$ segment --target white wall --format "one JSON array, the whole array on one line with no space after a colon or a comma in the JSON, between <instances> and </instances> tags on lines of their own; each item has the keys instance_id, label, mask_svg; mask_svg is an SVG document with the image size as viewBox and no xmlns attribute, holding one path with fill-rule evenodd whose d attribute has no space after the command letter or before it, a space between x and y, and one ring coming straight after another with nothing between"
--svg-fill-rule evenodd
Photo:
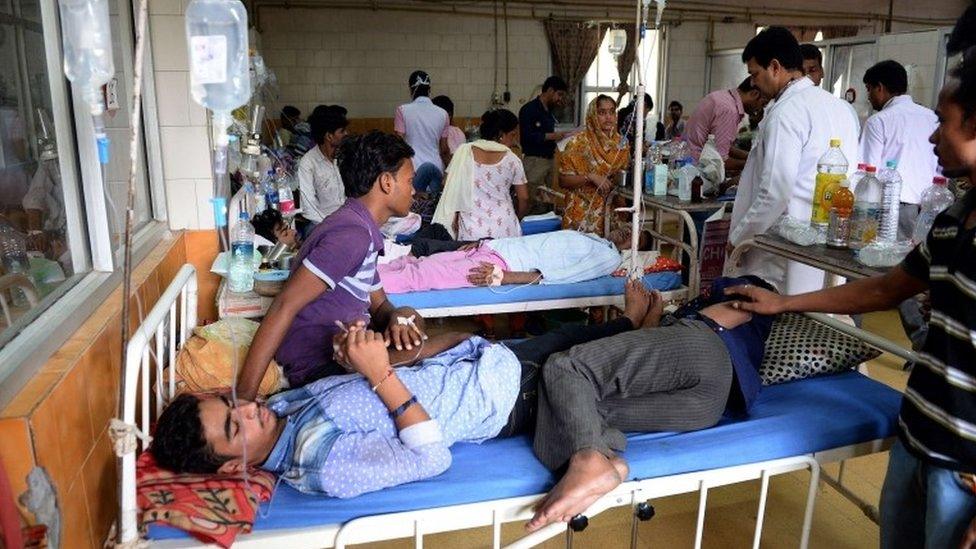
<instances>
[{"instance_id":1,"label":"white wall","mask_svg":"<svg viewBox=\"0 0 976 549\"><path fill-rule=\"evenodd\" d=\"M150 31L161 143L163 176L165 181L170 229L210 229L214 227L212 212L208 201L212 195L212 184L206 111L190 99L187 49L183 14L188 0L150 0Z\"/></svg>"},{"instance_id":2,"label":"white wall","mask_svg":"<svg viewBox=\"0 0 976 549\"><path fill-rule=\"evenodd\" d=\"M707 40L708 36L708 24L703 22L685 23L668 28L668 57L666 83L664 95L659 102L662 106L662 112L666 112L666 106L675 99L683 104L685 117L691 114L698 102L705 94Z\"/></svg>"},{"instance_id":3,"label":"white wall","mask_svg":"<svg viewBox=\"0 0 976 549\"><path fill-rule=\"evenodd\" d=\"M432 77L432 95L446 94L453 99L456 117L480 116L487 108L491 97L495 55L492 19L485 17L361 10L263 8L260 19L262 50L266 63L277 74L281 98L275 109L289 103L308 113L318 104L341 104L349 108L349 117L392 117L395 107L409 100L407 78L414 69L426 70ZM510 20L509 29L511 110L517 111L524 102L534 97L533 91L548 75L550 63L548 44L540 21ZM498 93L504 92L504 38L502 22L499 21Z\"/></svg>"},{"instance_id":4,"label":"white wall","mask_svg":"<svg viewBox=\"0 0 976 549\"><path fill-rule=\"evenodd\" d=\"M935 83L935 73L942 68L937 66L939 49L943 46L941 39L943 31L937 30L929 31L884 35L878 38L878 61L892 59L906 66L914 65L914 69L909 72L909 91L915 101L923 105L934 107L937 96L938 90L934 89Z\"/></svg>"}]
</instances>

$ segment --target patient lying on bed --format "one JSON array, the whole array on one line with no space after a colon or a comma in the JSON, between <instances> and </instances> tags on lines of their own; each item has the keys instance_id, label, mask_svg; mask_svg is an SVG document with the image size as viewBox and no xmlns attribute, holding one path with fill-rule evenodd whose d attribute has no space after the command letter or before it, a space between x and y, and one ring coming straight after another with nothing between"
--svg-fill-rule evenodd
<instances>
[{"instance_id":1,"label":"patient lying on bed","mask_svg":"<svg viewBox=\"0 0 976 549\"><path fill-rule=\"evenodd\" d=\"M519 237L503 238L464 245L456 243L457 250L438 253L424 257L403 256L387 264L378 265L377 270L386 292L391 294L430 290L506 284L557 284L579 282L609 275L620 265L621 258L619 250L630 246L630 232L612 231L608 241L596 235L569 230L551 232Z\"/></svg>"},{"instance_id":2,"label":"patient lying on bed","mask_svg":"<svg viewBox=\"0 0 976 549\"><path fill-rule=\"evenodd\" d=\"M300 492L348 497L438 475L451 465L450 447L457 442L480 442L534 431L534 450L538 458L553 471L567 470L548 496L539 503L529 530L572 518L628 477L628 466L621 455L627 443L622 431L676 431L700 429L714 425L728 408L741 413L758 390L758 366L771 318L744 313L720 303L702 302L662 318L662 299L637 281L628 282L624 315L603 325L569 326L509 347L473 337L415 367L392 369L381 335L356 326L341 340L341 359L359 373L331 377L273 396L267 404L241 401L236 405L226 396L181 395L165 409L159 420L151 450L160 465L179 472L236 472L251 464L276 473ZM741 367L752 368L755 380L740 375ZM712 295L723 296L724 278Z\"/></svg>"}]
</instances>

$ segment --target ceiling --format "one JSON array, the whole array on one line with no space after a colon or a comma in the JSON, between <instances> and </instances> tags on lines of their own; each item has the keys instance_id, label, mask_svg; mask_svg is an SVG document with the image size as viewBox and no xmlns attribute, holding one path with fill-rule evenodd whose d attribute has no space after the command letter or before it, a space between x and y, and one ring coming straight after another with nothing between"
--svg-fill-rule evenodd
<instances>
[{"instance_id":1,"label":"ceiling","mask_svg":"<svg viewBox=\"0 0 976 549\"><path fill-rule=\"evenodd\" d=\"M890 17L893 22L916 26L950 26L968 5L968 0L927 0L921 9L919 0L668 0L664 18L669 21L699 20L751 22L758 24L793 24L797 25L866 23L884 21ZM625 0L332 0L250 0L251 5L302 6L329 6L339 8L485 14L506 11L510 17L601 19L633 20L636 2Z\"/></svg>"}]
</instances>

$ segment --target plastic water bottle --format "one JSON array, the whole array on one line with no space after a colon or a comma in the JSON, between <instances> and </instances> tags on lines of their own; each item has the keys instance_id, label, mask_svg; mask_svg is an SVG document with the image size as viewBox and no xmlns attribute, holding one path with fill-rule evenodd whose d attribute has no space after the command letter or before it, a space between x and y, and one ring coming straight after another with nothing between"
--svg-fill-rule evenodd
<instances>
[{"instance_id":1,"label":"plastic water bottle","mask_svg":"<svg viewBox=\"0 0 976 549\"><path fill-rule=\"evenodd\" d=\"M846 178L849 162L840 148L841 140L837 138L832 138L829 143L829 149L818 159L816 180L813 198L813 207L811 217L811 223L822 237L821 242L826 240L827 227L829 220L830 202L832 194L838 187L841 180Z\"/></svg>"},{"instance_id":2,"label":"plastic water bottle","mask_svg":"<svg viewBox=\"0 0 976 549\"><path fill-rule=\"evenodd\" d=\"M64 54L64 68L67 78L81 90L81 94L85 101L91 108L91 115L101 115L105 106L101 88L115 76L111 35L108 0L62 0L58 2L62 25L62 38Z\"/></svg>"},{"instance_id":3,"label":"plastic water bottle","mask_svg":"<svg viewBox=\"0 0 976 549\"><path fill-rule=\"evenodd\" d=\"M277 192L280 212L284 215L289 214L295 210L293 192L287 179L282 179L277 186Z\"/></svg>"},{"instance_id":4,"label":"plastic water bottle","mask_svg":"<svg viewBox=\"0 0 976 549\"><path fill-rule=\"evenodd\" d=\"M26 240L23 235L10 225L0 223L0 259L6 274L23 274L29 276L29 259L26 252ZM15 307L27 307L29 303L22 289L15 287L11 289L12 302Z\"/></svg>"},{"instance_id":5,"label":"plastic water bottle","mask_svg":"<svg viewBox=\"0 0 976 549\"><path fill-rule=\"evenodd\" d=\"M241 211L238 223L233 227L230 264L228 269L229 285L230 292L243 293L251 291L253 287L254 266L253 262L254 248L254 237L255 233L253 227L249 222L247 213Z\"/></svg>"},{"instance_id":6,"label":"plastic water bottle","mask_svg":"<svg viewBox=\"0 0 976 549\"><path fill-rule=\"evenodd\" d=\"M857 169L853 175L848 179L850 184L850 189L852 190L856 189L857 183L863 178L866 173L866 167L869 165L866 163L858 163Z\"/></svg>"},{"instance_id":7,"label":"plastic water bottle","mask_svg":"<svg viewBox=\"0 0 976 549\"><path fill-rule=\"evenodd\" d=\"M827 246L835 248L847 248L850 236L851 222L855 199L854 195L850 190L849 180L844 179L839 182L839 186L832 195L827 236Z\"/></svg>"},{"instance_id":8,"label":"plastic water bottle","mask_svg":"<svg viewBox=\"0 0 976 549\"><path fill-rule=\"evenodd\" d=\"M947 208L954 202L955 198L947 186L946 178L938 176L933 179L932 185L921 194L920 214L917 219L912 239L914 244L922 243L927 237L937 215Z\"/></svg>"},{"instance_id":9,"label":"plastic water bottle","mask_svg":"<svg viewBox=\"0 0 976 549\"><path fill-rule=\"evenodd\" d=\"M265 200L265 207L277 210L280 210L279 199L279 194L277 186L268 177L262 184Z\"/></svg>"},{"instance_id":10,"label":"plastic water bottle","mask_svg":"<svg viewBox=\"0 0 976 549\"><path fill-rule=\"evenodd\" d=\"M879 227L882 203L882 187L876 176L876 167L868 165L865 170L865 176L859 181L855 190L855 201L851 233L848 246L853 249L859 249L872 242L877 238Z\"/></svg>"},{"instance_id":11,"label":"plastic water bottle","mask_svg":"<svg viewBox=\"0 0 976 549\"><path fill-rule=\"evenodd\" d=\"M902 180L897 170L897 160L888 160L885 169L880 172L878 178L882 185L883 193L879 234L879 240L886 242L896 242L898 238L898 231Z\"/></svg>"}]
</instances>

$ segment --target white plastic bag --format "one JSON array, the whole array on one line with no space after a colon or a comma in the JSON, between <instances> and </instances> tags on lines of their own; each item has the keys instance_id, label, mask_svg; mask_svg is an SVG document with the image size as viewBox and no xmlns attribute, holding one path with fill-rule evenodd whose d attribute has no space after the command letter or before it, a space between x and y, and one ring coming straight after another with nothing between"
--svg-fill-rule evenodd
<instances>
[{"instance_id":1,"label":"white plastic bag","mask_svg":"<svg viewBox=\"0 0 976 549\"><path fill-rule=\"evenodd\" d=\"M708 140L702 148L699 158L698 165L704 184L702 190L702 195L710 195L715 193L725 178L725 172L724 161L714 144L713 136L710 135Z\"/></svg>"}]
</instances>

